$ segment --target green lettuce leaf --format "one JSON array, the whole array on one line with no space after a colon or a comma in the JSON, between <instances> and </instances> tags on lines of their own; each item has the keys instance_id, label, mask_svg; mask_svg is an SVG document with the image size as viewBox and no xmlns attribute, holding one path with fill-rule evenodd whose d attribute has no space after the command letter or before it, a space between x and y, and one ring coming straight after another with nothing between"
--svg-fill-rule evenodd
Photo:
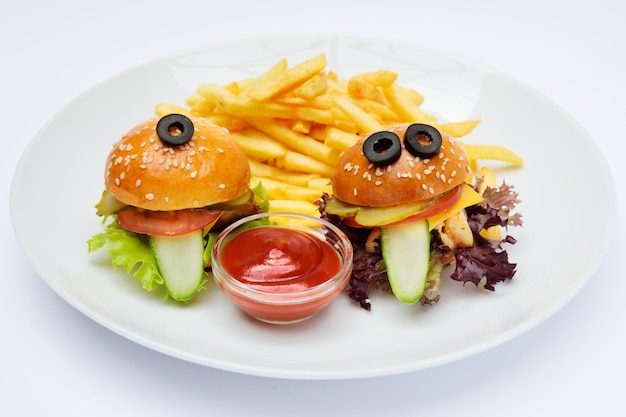
<instances>
[{"instance_id":1,"label":"green lettuce leaf","mask_svg":"<svg viewBox=\"0 0 626 417\"><path fill-rule=\"evenodd\" d=\"M103 232L95 235L87 241L89 253L94 252L104 247L112 258L112 263L114 268L121 267L128 273L141 281L142 288L149 291L153 291L164 283L163 277L160 274L152 252L145 236L130 232L120 227L116 220L112 220L105 224Z\"/></svg>"},{"instance_id":2,"label":"green lettuce leaf","mask_svg":"<svg viewBox=\"0 0 626 417\"><path fill-rule=\"evenodd\" d=\"M251 188L255 196L255 201L259 208L261 212L268 212L270 207L269 200L266 191L261 182L259 182L255 187Z\"/></svg>"}]
</instances>

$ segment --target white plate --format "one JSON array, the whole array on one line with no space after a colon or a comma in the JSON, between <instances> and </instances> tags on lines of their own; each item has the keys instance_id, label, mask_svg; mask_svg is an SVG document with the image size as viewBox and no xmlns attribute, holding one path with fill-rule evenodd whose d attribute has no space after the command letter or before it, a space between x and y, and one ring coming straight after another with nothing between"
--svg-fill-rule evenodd
<instances>
[{"instance_id":1,"label":"white plate","mask_svg":"<svg viewBox=\"0 0 626 417\"><path fill-rule=\"evenodd\" d=\"M207 366L249 374L287 378L320 379L364 377L398 373L430 367L478 353L519 335L554 314L585 286L603 258L616 218L616 200L612 180L603 157L590 137L577 122L544 97L510 78L460 59L417 47L359 39L311 38L252 40L217 45L149 63L110 79L70 103L42 128L25 152L15 174L11 198L12 218L18 238L38 274L65 300L92 319L123 336L162 353ZM321 52L327 53L328 66L343 78L369 70L390 69L399 72L399 83L417 88L425 95L425 108L450 122L480 117L483 121L466 142L508 146L526 159L522 170L493 165L499 176L517 187L523 203L518 206L525 220L524 227L509 230L519 243L509 247L510 259L519 265L513 281L499 284L493 293L447 280L441 285L441 302L433 307L404 306L388 295L374 295L372 311L366 312L342 296L318 317L297 325L285 327L265 325L246 318L212 284L192 304L181 306L140 289L138 281L112 269L105 252L88 255L85 240L102 229L93 207L102 192L104 161L111 146L122 133L151 115L156 102L183 103L201 82L225 83L259 74L283 56L294 64ZM583 227L592 212L593 220Z\"/></svg>"}]
</instances>

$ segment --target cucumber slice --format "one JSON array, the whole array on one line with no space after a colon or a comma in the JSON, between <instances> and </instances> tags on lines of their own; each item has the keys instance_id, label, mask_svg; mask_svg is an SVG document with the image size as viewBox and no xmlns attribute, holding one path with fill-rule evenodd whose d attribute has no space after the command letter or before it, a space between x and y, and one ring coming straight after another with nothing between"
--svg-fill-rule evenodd
<instances>
[{"instance_id":1,"label":"cucumber slice","mask_svg":"<svg viewBox=\"0 0 626 417\"><path fill-rule=\"evenodd\" d=\"M162 276L169 295L177 301L188 301L198 292L204 283L204 242L202 229L190 233L174 236L149 236L150 246L153 252L157 265Z\"/></svg>"},{"instance_id":2,"label":"cucumber slice","mask_svg":"<svg viewBox=\"0 0 626 417\"><path fill-rule=\"evenodd\" d=\"M387 270L388 279L394 294L401 302L408 304L414 304L421 298L427 280L430 261L430 234L428 220L423 220L404 224L390 225L380 227L381 248L383 257Z\"/></svg>"}]
</instances>

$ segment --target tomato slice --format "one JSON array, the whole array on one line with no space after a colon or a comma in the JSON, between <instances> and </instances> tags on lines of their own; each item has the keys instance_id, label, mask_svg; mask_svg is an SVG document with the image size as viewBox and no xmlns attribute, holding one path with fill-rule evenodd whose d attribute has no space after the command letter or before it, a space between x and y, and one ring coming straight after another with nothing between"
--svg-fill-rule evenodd
<instances>
[{"instance_id":1,"label":"tomato slice","mask_svg":"<svg viewBox=\"0 0 626 417\"><path fill-rule=\"evenodd\" d=\"M401 220L389 223L387 223L392 225L408 223L429 218L453 206L459 199L462 193L461 186L457 186L457 187L428 207L423 210L410 215L407 217ZM365 227L356 222L355 217L348 217L343 219L343 223L347 226L352 227Z\"/></svg>"},{"instance_id":2,"label":"tomato slice","mask_svg":"<svg viewBox=\"0 0 626 417\"><path fill-rule=\"evenodd\" d=\"M137 233L158 236L169 236L186 234L213 224L217 221L222 213L222 211L211 211L200 209L187 209L171 211L152 211L135 208L131 208L122 211L117 214L117 219L120 226L125 229Z\"/></svg>"}]
</instances>

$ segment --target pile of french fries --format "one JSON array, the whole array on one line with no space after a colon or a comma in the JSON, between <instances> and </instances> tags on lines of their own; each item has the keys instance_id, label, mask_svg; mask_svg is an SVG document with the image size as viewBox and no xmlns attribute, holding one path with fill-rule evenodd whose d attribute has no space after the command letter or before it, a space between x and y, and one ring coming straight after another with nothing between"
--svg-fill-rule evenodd
<instances>
[{"instance_id":1,"label":"pile of french fries","mask_svg":"<svg viewBox=\"0 0 626 417\"><path fill-rule=\"evenodd\" d=\"M202 117L228 129L248 157L252 175L251 186L262 183L267 192L271 211L288 211L318 215L316 202L323 192L331 193L331 177L342 152L370 133L403 123L427 123L458 138L466 136L479 124L480 120L440 123L433 115L423 112L420 108L424 98L417 90L397 84L398 73L386 70L357 74L346 80L339 79L337 74L326 68L327 62L323 53L290 67L286 58L281 59L260 76L231 82L226 85L208 83L199 85L195 93L186 99L186 107L168 103L158 103L154 111L160 116L172 113L178 113ZM475 167L477 159L494 159L521 165L522 159L505 148L496 146L466 145L466 150Z\"/></svg>"}]
</instances>

